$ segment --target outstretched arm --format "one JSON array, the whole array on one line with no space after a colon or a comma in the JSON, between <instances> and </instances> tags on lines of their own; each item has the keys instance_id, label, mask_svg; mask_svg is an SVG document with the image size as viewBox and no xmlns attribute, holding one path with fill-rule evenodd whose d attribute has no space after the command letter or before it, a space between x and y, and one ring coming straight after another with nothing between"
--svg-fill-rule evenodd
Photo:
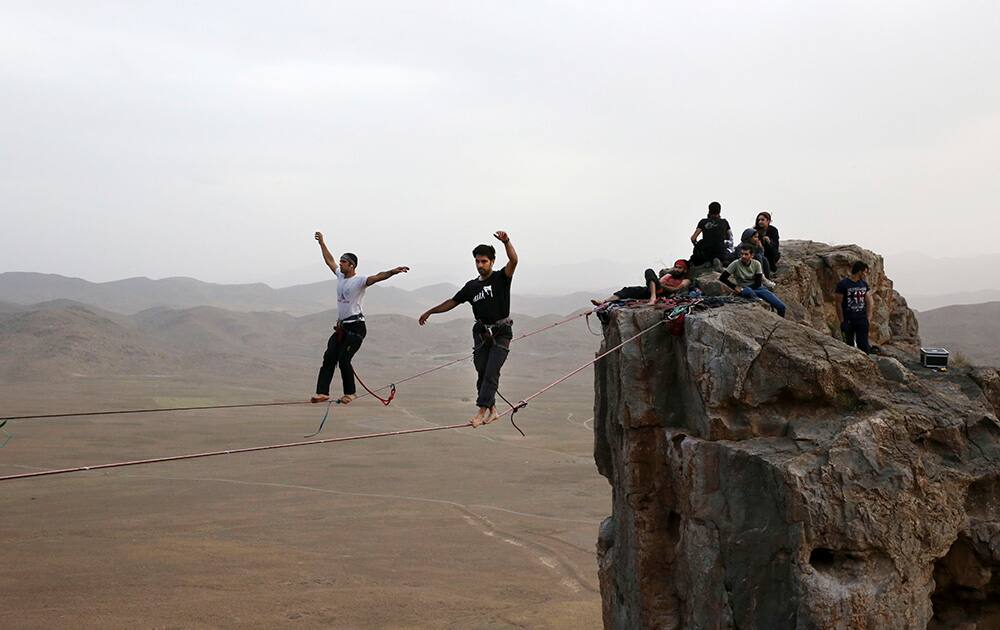
<instances>
[{"instance_id":1,"label":"outstretched arm","mask_svg":"<svg viewBox=\"0 0 1000 630\"><path fill-rule=\"evenodd\" d=\"M418 321L421 326L425 324L430 315L449 311L459 305L459 303L453 299L449 299L428 310L421 315Z\"/></svg>"},{"instance_id":2,"label":"outstretched arm","mask_svg":"<svg viewBox=\"0 0 1000 630\"><path fill-rule=\"evenodd\" d=\"M365 285L366 287L387 279L390 277L399 273L405 273L409 271L409 267L401 266L390 270L377 273L367 277Z\"/></svg>"},{"instance_id":3,"label":"outstretched arm","mask_svg":"<svg viewBox=\"0 0 1000 630\"><path fill-rule=\"evenodd\" d=\"M326 245L322 233L317 231L314 236L315 240L319 243L325 263L335 274L338 269L337 261L332 255Z\"/></svg>"},{"instance_id":4,"label":"outstretched arm","mask_svg":"<svg viewBox=\"0 0 1000 630\"><path fill-rule=\"evenodd\" d=\"M508 278L511 278L518 263L518 257L508 235L505 231L498 231L493 235L504 244L506 253L508 260L504 270Z\"/></svg>"}]
</instances>

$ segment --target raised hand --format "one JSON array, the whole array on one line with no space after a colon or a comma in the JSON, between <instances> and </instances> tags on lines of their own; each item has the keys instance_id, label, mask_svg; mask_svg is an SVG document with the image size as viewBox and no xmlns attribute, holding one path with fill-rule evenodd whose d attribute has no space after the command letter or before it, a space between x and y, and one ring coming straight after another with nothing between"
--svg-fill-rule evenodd
<instances>
[{"instance_id":1,"label":"raised hand","mask_svg":"<svg viewBox=\"0 0 1000 630\"><path fill-rule=\"evenodd\" d=\"M395 268L390 271L393 275L401 273L405 273L409 271L410 269L409 267L405 266L400 266Z\"/></svg>"},{"instance_id":2,"label":"raised hand","mask_svg":"<svg viewBox=\"0 0 1000 630\"><path fill-rule=\"evenodd\" d=\"M322 233L318 231L316 231L314 236L315 240L322 244L324 243L324 238Z\"/></svg>"},{"instance_id":3,"label":"raised hand","mask_svg":"<svg viewBox=\"0 0 1000 630\"><path fill-rule=\"evenodd\" d=\"M494 237L501 241L502 243L506 244L509 239L508 234L504 231L498 231L494 233Z\"/></svg>"}]
</instances>

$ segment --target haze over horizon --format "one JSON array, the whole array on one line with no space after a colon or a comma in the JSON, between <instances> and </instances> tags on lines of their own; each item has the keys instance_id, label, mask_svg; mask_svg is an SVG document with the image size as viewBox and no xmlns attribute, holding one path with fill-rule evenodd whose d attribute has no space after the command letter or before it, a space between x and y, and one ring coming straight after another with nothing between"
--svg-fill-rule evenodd
<instances>
[{"instance_id":1,"label":"haze over horizon","mask_svg":"<svg viewBox=\"0 0 1000 630\"><path fill-rule=\"evenodd\" d=\"M771 210L783 237L862 245L883 254L929 248L938 257L996 253L996 147L1000 138L1000 84L992 79L1000 54L992 39L1000 20L1000 8L986 3L879 5L852 3L821 7L781 1L764 7L722 3L679 6L541 3L488 6L403 2L306 4L290 10L268 2L218 3L196 9L163 2L93 6L8 2L0 10L1 158L0 211L4 220L0 269L48 272L102 281L134 276L188 276L211 282L264 281L319 264L312 231L323 230L334 248L387 264L437 265L419 285L470 278L469 250L499 228L509 231L528 269L604 259L635 269L690 254L689 237L709 201L719 199L735 230L748 226L757 210ZM929 239L928 223L938 216L962 219L944 238Z\"/></svg>"}]
</instances>

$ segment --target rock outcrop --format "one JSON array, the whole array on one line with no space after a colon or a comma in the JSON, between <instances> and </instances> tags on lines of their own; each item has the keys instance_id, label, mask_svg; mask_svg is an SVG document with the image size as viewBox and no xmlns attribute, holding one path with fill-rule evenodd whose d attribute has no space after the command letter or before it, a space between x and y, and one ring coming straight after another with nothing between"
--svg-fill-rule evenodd
<instances>
[{"instance_id":1,"label":"rock outcrop","mask_svg":"<svg viewBox=\"0 0 1000 630\"><path fill-rule=\"evenodd\" d=\"M786 317L839 339L840 335L833 297L835 287L841 278L850 275L851 266L859 260L869 265L868 282L871 286L874 303L870 334L872 343L893 346L901 350L911 351L919 345L918 321L904 299L893 287L893 283L885 274L883 257L856 245L830 245L812 241L788 240L782 242L782 257L774 278L777 285L775 292L789 308ZM718 274L708 268L694 271L707 295L721 295L729 292L718 280Z\"/></svg>"},{"instance_id":2,"label":"rock outcrop","mask_svg":"<svg viewBox=\"0 0 1000 630\"><path fill-rule=\"evenodd\" d=\"M1000 421L997 417L998 381L995 372L938 374L890 357L870 357L833 338L828 328L833 277L862 250L838 248L851 254L826 253L816 244L783 244L789 265L780 283L783 297L796 296L796 321L782 319L758 306L733 304L688 315L682 336L672 336L661 325L595 365L595 459L613 491L613 513L601 526L597 551L606 628L720 629L725 628L1000 628ZM916 339L911 317L904 316L878 260L869 260L882 314L876 328L891 340ZM661 322L663 311L648 307L616 311L605 329L605 348Z\"/></svg>"}]
</instances>

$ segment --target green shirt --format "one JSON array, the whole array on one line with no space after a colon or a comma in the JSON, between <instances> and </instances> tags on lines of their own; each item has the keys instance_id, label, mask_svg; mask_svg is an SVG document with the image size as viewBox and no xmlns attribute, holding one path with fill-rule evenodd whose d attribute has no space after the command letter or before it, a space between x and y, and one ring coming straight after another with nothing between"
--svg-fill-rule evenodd
<instances>
[{"instance_id":1,"label":"green shirt","mask_svg":"<svg viewBox=\"0 0 1000 630\"><path fill-rule=\"evenodd\" d=\"M755 275L763 274L762 266L759 260L752 259L749 265L743 265L741 261L737 259L730 264L726 269L733 281L739 288L748 287L754 284Z\"/></svg>"}]
</instances>

